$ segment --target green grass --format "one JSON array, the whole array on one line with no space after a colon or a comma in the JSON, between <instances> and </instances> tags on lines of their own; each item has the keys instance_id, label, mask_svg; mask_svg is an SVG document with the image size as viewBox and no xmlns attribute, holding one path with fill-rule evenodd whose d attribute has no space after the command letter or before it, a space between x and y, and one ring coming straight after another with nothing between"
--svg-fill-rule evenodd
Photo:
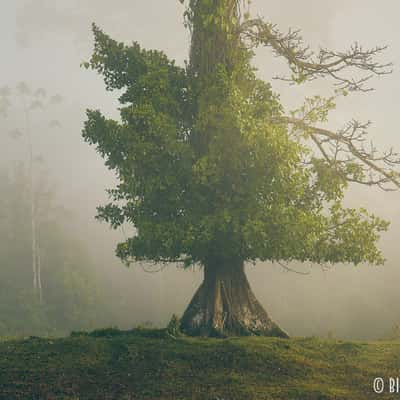
<instances>
[{"instance_id":1,"label":"green grass","mask_svg":"<svg viewBox=\"0 0 400 400\"><path fill-rule=\"evenodd\" d=\"M174 338L168 336L165 331L140 329L124 332L113 329L107 329L89 333L73 333L70 338L56 339L32 338L24 340L0 340L0 399L42 400L47 399L67 400L100 399L190 399L225 400L280 399L284 400L379 399L400 399L400 395L391 394L377 395L373 393L372 382L375 377L400 377L400 342L349 342L311 338L278 339L253 337L224 339Z\"/></svg>"}]
</instances>

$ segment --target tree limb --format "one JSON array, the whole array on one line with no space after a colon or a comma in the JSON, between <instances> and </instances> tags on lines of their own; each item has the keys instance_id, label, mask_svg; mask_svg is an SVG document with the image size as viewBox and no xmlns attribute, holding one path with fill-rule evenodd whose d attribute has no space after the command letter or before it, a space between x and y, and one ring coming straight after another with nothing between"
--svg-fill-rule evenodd
<instances>
[{"instance_id":1,"label":"tree limb","mask_svg":"<svg viewBox=\"0 0 400 400\"><path fill-rule=\"evenodd\" d=\"M304 275L310 275L310 272L303 272L295 270L289 267L283 263L279 261L276 261L278 265L282 267L282 268L288 272L297 273L295 274Z\"/></svg>"},{"instance_id":2,"label":"tree limb","mask_svg":"<svg viewBox=\"0 0 400 400\"><path fill-rule=\"evenodd\" d=\"M356 42L346 52L335 52L321 47L317 55L303 44L303 40L298 30L290 30L284 35L273 24L265 22L260 18L245 21L241 24L240 33L244 38L248 39L253 46L265 45L272 48L275 55L286 59L293 74L291 77L279 77L275 79L282 79L294 83L300 83L312 80L318 77L325 77L329 76L335 80L338 89L348 91L369 91L373 89L364 85L374 76L380 76L392 73L392 63L382 64L376 61L375 57L386 50L387 46L379 46L370 49L364 50L362 46ZM368 74L358 78L347 77L344 71L353 68L366 72Z\"/></svg>"},{"instance_id":3,"label":"tree limb","mask_svg":"<svg viewBox=\"0 0 400 400\"><path fill-rule=\"evenodd\" d=\"M395 168L400 168L400 155L396 153L392 149L377 156L377 150L371 142L369 150L365 148L365 142L366 130L370 124L369 122L364 124L354 120L348 123L342 130L335 132L308 124L305 120L292 117L282 117L274 121L290 125L297 131L301 133L304 138L310 138L314 143L324 158L333 169L346 181L359 183L364 185L373 186L377 186L386 191L395 190L393 187L387 187L391 184L400 189L400 172ZM359 174L351 173L346 173L346 167L351 163L357 163L360 168Z\"/></svg>"}]
</instances>

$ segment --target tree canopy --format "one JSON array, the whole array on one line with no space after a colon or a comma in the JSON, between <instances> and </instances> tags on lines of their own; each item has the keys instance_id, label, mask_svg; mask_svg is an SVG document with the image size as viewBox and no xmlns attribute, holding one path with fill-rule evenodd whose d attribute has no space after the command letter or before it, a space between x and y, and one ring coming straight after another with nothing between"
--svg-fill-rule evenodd
<instances>
[{"instance_id":1,"label":"tree canopy","mask_svg":"<svg viewBox=\"0 0 400 400\"><path fill-rule=\"evenodd\" d=\"M244 14L239 1L221 0L216 2L191 0L185 14L192 36L190 59L185 67L178 66L162 52L143 49L137 42L127 46L114 40L93 24L95 43L93 55L86 65L103 75L107 90L121 90L120 120L108 119L99 110L88 110L83 136L106 160L106 165L117 173L119 185L109 191L111 202L99 208L98 217L116 228L127 222L136 226L136 235L118 246L117 255L127 263L136 260L151 260L157 262L183 262L185 266L217 259L250 261L265 260L280 262L305 261L316 263L363 263L382 264L384 259L377 246L380 233L388 228L388 223L362 209L345 208L343 202L345 191L351 181L372 185L397 184L397 175L379 166L379 162L392 166L398 162L393 152L379 156L358 145L365 133L366 125L353 121L337 133L313 126L327 120L329 111L334 107L334 97L326 99L319 96L306 100L304 106L287 116L270 84L258 79L252 61L254 47L261 45L271 46L275 54L288 60L293 80L299 83L321 76L329 76L339 81L335 96L358 90L366 90L367 77L356 80L344 77L346 67L355 67L376 74L387 73L386 66L370 61L382 48L365 51L359 46L352 47L349 52L337 53L322 50L319 55L309 55L297 31L284 35L279 33L275 26Z\"/></svg>"}]
</instances>

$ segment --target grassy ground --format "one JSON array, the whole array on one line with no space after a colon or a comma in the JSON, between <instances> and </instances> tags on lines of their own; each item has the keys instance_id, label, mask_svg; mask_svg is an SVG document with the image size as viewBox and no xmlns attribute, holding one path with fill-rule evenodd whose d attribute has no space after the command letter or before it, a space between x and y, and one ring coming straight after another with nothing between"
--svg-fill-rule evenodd
<instances>
[{"instance_id":1,"label":"grassy ground","mask_svg":"<svg viewBox=\"0 0 400 400\"><path fill-rule=\"evenodd\" d=\"M172 338L163 331L141 329L125 332L110 329L86 334L73 334L70 338L56 339L31 338L24 340L4 340L0 342L0 400L21 399L25 400L44 399L76 400L91 399L173 399L242 400L265 399L300 400L363 399L400 399L400 394L375 395L371 386L375 377L400 377L400 342L348 342L313 338L289 339L259 338L255 337L223 339Z\"/></svg>"}]
</instances>

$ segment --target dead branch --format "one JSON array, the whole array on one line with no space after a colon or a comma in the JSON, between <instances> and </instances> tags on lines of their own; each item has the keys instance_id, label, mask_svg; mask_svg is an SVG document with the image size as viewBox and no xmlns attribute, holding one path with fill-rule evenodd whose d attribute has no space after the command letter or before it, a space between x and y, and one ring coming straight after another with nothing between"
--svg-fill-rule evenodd
<instances>
[{"instance_id":1,"label":"dead branch","mask_svg":"<svg viewBox=\"0 0 400 400\"><path fill-rule=\"evenodd\" d=\"M310 272L303 272L295 270L289 267L285 264L279 261L276 261L277 264L282 267L285 271L295 273L301 275L310 275Z\"/></svg>"},{"instance_id":2,"label":"dead branch","mask_svg":"<svg viewBox=\"0 0 400 400\"><path fill-rule=\"evenodd\" d=\"M309 139L315 144L322 156L326 161L344 180L370 186L377 186L386 191L395 190L400 187L400 155L392 149L383 153L379 153L371 141L367 146L367 129L370 125L370 122L364 123L354 120L346 124L345 127L337 132L311 125L304 119L300 119L292 117L282 117L278 120L273 121L291 126L295 134L299 135L304 139ZM356 172L347 170L350 164L355 165L358 167Z\"/></svg>"},{"instance_id":3,"label":"dead branch","mask_svg":"<svg viewBox=\"0 0 400 400\"><path fill-rule=\"evenodd\" d=\"M392 70L392 63L383 64L376 61L377 56L386 50L387 46L379 46L365 50L357 41L347 51L339 52L321 48L317 54L311 51L309 47L304 45L299 30L289 30L287 34L282 34L273 24L265 22L260 18L243 21L240 27L240 34L255 47L262 45L272 48L275 55L286 59L292 72L292 77L275 77L293 83L299 83L313 80L319 77L330 77L334 79L338 90L367 92L374 89L365 85L372 77L390 74ZM348 77L345 72L352 68L366 72L363 76L358 78Z\"/></svg>"}]
</instances>

